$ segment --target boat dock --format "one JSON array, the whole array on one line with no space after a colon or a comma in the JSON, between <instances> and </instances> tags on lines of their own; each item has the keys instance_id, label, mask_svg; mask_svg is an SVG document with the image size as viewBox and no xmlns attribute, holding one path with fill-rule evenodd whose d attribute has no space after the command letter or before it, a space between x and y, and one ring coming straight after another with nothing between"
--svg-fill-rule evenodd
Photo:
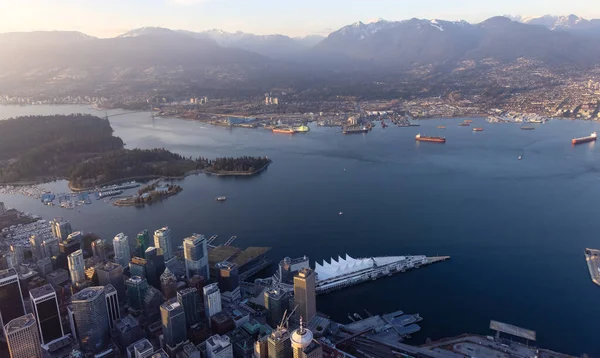
<instances>
[{"instance_id":1,"label":"boat dock","mask_svg":"<svg viewBox=\"0 0 600 358\"><path fill-rule=\"evenodd\" d=\"M450 259L450 256L437 256L433 257L427 257L425 265L427 265L440 262L445 261Z\"/></svg>"},{"instance_id":2,"label":"boat dock","mask_svg":"<svg viewBox=\"0 0 600 358\"><path fill-rule=\"evenodd\" d=\"M592 280L595 284L600 286L600 250L586 248L585 253L586 261L590 275Z\"/></svg>"}]
</instances>

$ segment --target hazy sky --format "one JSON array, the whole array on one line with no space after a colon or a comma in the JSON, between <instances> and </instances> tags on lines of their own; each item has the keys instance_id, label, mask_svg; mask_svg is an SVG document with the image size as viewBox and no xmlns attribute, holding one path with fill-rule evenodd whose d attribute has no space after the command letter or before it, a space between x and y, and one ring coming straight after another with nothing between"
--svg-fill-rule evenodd
<instances>
[{"instance_id":1,"label":"hazy sky","mask_svg":"<svg viewBox=\"0 0 600 358\"><path fill-rule=\"evenodd\" d=\"M401 20L417 17L478 22L492 16L506 14L532 16L547 14L565 15L574 13L585 18L600 18L600 0L384 0L0 0L0 32L43 30L74 30L101 37L111 37L135 28L147 26L157 26L198 31L216 28L233 32L238 30L260 34L279 33L295 36L310 34L325 34L353 22L359 21L367 22L380 18L388 20Z\"/></svg>"}]
</instances>

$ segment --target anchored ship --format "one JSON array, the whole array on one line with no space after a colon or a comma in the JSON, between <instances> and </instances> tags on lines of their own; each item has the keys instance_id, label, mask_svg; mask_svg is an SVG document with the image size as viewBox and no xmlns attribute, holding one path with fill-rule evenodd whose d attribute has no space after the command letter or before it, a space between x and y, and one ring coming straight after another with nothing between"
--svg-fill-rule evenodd
<instances>
[{"instance_id":1,"label":"anchored ship","mask_svg":"<svg viewBox=\"0 0 600 358\"><path fill-rule=\"evenodd\" d=\"M470 126L470 123L466 123L462 122L464 123L459 123L459 126Z\"/></svg>"},{"instance_id":2,"label":"anchored ship","mask_svg":"<svg viewBox=\"0 0 600 358\"><path fill-rule=\"evenodd\" d=\"M446 141L445 137L427 136L422 136L421 134L417 134L415 138L417 142L418 141L422 141L440 143L445 143Z\"/></svg>"},{"instance_id":3,"label":"anchored ship","mask_svg":"<svg viewBox=\"0 0 600 358\"><path fill-rule=\"evenodd\" d=\"M597 137L597 133L596 132L592 132L589 136L577 138L573 138L572 140L572 144L580 144L593 141L596 141Z\"/></svg>"},{"instance_id":4,"label":"anchored ship","mask_svg":"<svg viewBox=\"0 0 600 358\"><path fill-rule=\"evenodd\" d=\"M293 134L297 132L293 129L289 128L273 128L272 131L274 133L291 134Z\"/></svg>"},{"instance_id":5,"label":"anchored ship","mask_svg":"<svg viewBox=\"0 0 600 358\"><path fill-rule=\"evenodd\" d=\"M471 129L475 132L483 131L485 129L483 128L479 127L477 128L476 128Z\"/></svg>"},{"instance_id":6,"label":"anchored ship","mask_svg":"<svg viewBox=\"0 0 600 358\"><path fill-rule=\"evenodd\" d=\"M365 127L355 126L353 127L344 127L342 131L343 134L348 134L367 133L368 131L369 130Z\"/></svg>"},{"instance_id":7,"label":"anchored ship","mask_svg":"<svg viewBox=\"0 0 600 358\"><path fill-rule=\"evenodd\" d=\"M535 130L535 127L523 126L519 128L521 128L521 130Z\"/></svg>"}]
</instances>

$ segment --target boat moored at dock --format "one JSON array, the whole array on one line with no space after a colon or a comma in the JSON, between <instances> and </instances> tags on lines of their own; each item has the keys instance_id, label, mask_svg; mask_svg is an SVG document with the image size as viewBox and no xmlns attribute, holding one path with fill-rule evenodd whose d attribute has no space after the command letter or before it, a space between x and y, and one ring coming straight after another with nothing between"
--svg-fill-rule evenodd
<instances>
[{"instance_id":1,"label":"boat moored at dock","mask_svg":"<svg viewBox=\"0 0 600 358\"><path fill-rule=\"evenodd\" d=\"M294 134L297 132L293 129L289 128L273 128L272 131L273 133L290 134Z\"/></svg>"},{"instance_id":2,"label":"boat moored at dock","mask_svg":"<svg viewBox=\"0 0 600 358\"><path fill-rule=\"evenodd\" d=\"M445 143L446 141L445 137L427 136L422 136L421 134L417 134L415 137L415 140L418 141L432 142L439 143Z\"/></svg>"},{"instance_id":3,"label":"boat moored at dock","mask_svg":"<svg viewBox=\"0 0 600 358\"><path fill-rule=\"evenodd\" d=\"M366 133L370 130L366 127L362 126L355 126L351 127L345 127L342 129L342 133L345 134L355 134Z\"/></svg>"},{"instance_id":4,"label":"boat moored at dock","mask_svg":"<svg viewBox=\"0 0 600 358\"><path fill-rule=\"evenodd\" d=\"M597 137L597 133L596 132L592 132L589 136L577 138L573 138L572 140L572 144L580 144L593 141L596 141Z\"/></svg>"}]
</instances>

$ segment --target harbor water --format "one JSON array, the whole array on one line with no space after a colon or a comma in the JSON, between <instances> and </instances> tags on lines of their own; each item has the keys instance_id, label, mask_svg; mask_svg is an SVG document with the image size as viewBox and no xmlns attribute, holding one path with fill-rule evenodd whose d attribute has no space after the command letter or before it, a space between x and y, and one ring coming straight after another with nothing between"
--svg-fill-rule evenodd
<instances>
[{"instance_id":1,"label":"harbor water","mask_svg":"<svg viewBox=\"0 0 600 358\"><path fill-rule=\"evenodd\" d=\"M472 125L486 130L474 133L470 127L458 127L461 119L423 120L420 127L377 127L367 134L342 135L339 128L321 128L313 124L309 133L289 136L258 129L212 127L198 122L150 117L150 113L134 113L109 118L117 136L121 137L129 148L166 148L185 156L269 156L274 164L255 177L229 178L194 175L178 182L185 191L159 203L141 208L115 207L100 200L71 210L43 205L36 199L18 195L0 195L6 205L41 215L45 220L59 215L71 221L75 229L96 233L108 240L121 231L131 238L143 228L154 230L165 224L172 229L175 247L190 233L220 234L219 242L237 234L236 246L269 246L271 260L308 255L312 262L348 254L353 257L410 255L451 256L450 260L321 296L317 300L318 310L342 322L348 322L347 313L367 311L376 314L401 310L422 315L421 330L407 343L420 344L428 338L437 339L467 332L488 335L491 318L537 331L539 346L576 355L586 353L598 357L597 323L600 319L600 289L591 282L584 256L585 247L600 247L600 224L598 206L600 198L600 142L573 146L570 140L600 130L600 124L578 121L554 120L544 124L533 124L537 130L522 131L517 124L491 124L476 118ZM104 112L77 106L6 107L0 107L0 118L29 114L88 112L104 116ZM446 144L415 142L417 134L447 137ZM67 190L65 181L45 185L56 193ZM214 201L217 196L227 196L227 202ZM108 115L127 112L114 110Z\"/></svg>"}]
</instances>

